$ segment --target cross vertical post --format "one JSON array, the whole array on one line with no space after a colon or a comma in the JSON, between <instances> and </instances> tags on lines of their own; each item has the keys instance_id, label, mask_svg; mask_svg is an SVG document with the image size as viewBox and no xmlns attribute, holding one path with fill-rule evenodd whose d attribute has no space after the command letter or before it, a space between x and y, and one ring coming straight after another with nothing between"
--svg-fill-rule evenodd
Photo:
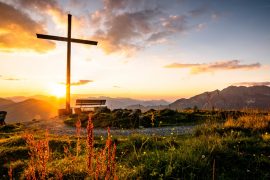
<instances>
[{"instance_id":1,"label":"cross vertical post","mask_svg":"<svg viewBox=\"0 0 270 180\"><path fill-rule=\"evenodd\" d=\"M70 72L71 60L70 62L71 56L71 21L72 15L70 14L68 14L68 26L67 43L67 69L66 86L66 111L69 115L71 113L70 110Z\"/></svg>"}]
</instances>

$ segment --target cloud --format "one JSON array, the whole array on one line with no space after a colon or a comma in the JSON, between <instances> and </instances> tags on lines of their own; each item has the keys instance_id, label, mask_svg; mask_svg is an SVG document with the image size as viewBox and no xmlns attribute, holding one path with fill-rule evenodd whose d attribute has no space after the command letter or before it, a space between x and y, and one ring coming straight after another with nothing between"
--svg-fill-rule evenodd
<instances>
[{"instance_id":1,"label":"cloud","mask_svg":"<svg viewBox=\"0 0 270 180\"><path fill-rule=\"evenodd\" d=\"M120 86L116 85L114 85L113 88L122 88Z\"/></svg>"},{"instance_id":2,"label":"cloud","mask_svg":"<svg viewBox=\"0 0 270 180\"><path fill-rule=\"evenodd\" d=\"M192 74L196 74L208 72L212 72L224 70L239 70L243 69L244 70L248 70L257 69L261 67L261 64L259 63L247 64L240 64L240 61L238 60L231 60L227 61L222 61L206 64L188 64L178 63L174 63L164 66L166 68L189 68Z\"/></svg>"},{"instance_id":3,"label":"cloud","mask_svg":"<svg viewBox=\"0 0 270 180\"><path fill-rule=\"evenodd\" d=\"M197 25L197 31L201 31L207 27L208 26L204 23L201 23Z\"/></svg>"},{"instance_id":4,"label":"cloud","mask_svg":"<svg viewBox=\"0 0 270 180\"><path fill-rule=\"evenodd\" d=\"M22 79L14 78L6 78L3 80L14 81L18 81Z\"/></svg>"},{"instance_id":5,"label":"cloud","mask_svg":"<svg viewBox=\"0 0 270 180\"><path fill-rule=\"evenodd\" d=\"M243 82L235 83L232 85L245 86L270 86L270 82L268 81L264 81L266 82Z\"/></svg>"},{"instance_id":6,"label":"cloud","mask_svg":"<svg viewBox=\"0 0 270 180\"><path fill-rule=\"evenodd\" d=\"M57 2L54 0L48 0L44 1L36 0L10 0L14 3L20 4L21 7L28 8L39 9L39 10L48 8L49 7L55 6L55 7L57 6Z\"/></svg>"},{"instance_id":7,"label":"cloud","mask_svg":"<svg viewBox=\"0 0 270 180\"><path fill-rule=\"evenodd\" d=\"M98 26L106 26L105 30L98 30L92 38L92 39L96 39L101 43L99 43L106 53L119 52L126 53L124 54L129 54L140 49L146 35L151 34L153 30L150 22L154 18L158 16L159 12L157 9L148 9L135 12L126 12L119 14L114 14L113 8L120 7L120 5L113 5L109 3L102 12L97 11L91 16L94 24L98 24ZM112 6L112 9L106 8ZM102 19L101 15L104 16Z\"/></svg>"},{"instance_id":8,"label":"cloud","mask_svg":"<svg viewBox=\"0 0 270 180\"><path fill-rule=\"evenodd\" d=\"M8 77L0 75L0 79L10 81L18 81L23 80L23 79L12 77Z\"/></svg>"},{"instance_id":9,"label":"cloud","mask_svg":"<svg viewBox=\"0 0 270 180\"><path fill-rule=\"evenodd\" d=\"M193 10L188 13L183 12L182 14L170 14L164 7L160 7L158 1L154 0L140 0L136 1L126 0L103 0L103 8L102 8L94 12L90 15L90 25L97 27L95 32L91 38L99 40L99 45L108 54L117 52L128 55L149 46L167 42L169 37L175 35L180 34L191 29L197 29L202 30L205 26L205 24L201 23L190 25L190 18L196 18L206 12L206 8L202 7Z\"/></svg>"},{"instance_id":10,"label":"cloud","mask_svg":"<svg viewBox=\"0 0 270 180\"><path fill-rule=\"evenodd\" d=\"M72 31L80 34L85 31L85 27L91 27L91 31L86 32L88 37L91 32L90 39L99 41L99 46L108 54L116 52L127 55L131 55L135 52L149 46L156 44L165 43L171 39L169 37L180 34L191 29L200 30L206 28L205 23L194 21L196 23L191 24L193 18L197 18L206 13L208 9L202 6L187 12L180 12L176 14L172 14L166 9L165 4L159 0L139 0L135 1L129 0L103 0L103 6L86 18L82 16L74 16L72 23ZM45 33L44 27L40 24L44 24L51 23L47 20L52 20L56 28L66 29L67 18L66 11L69 7L62 4L70 6L76 2L76 8L81 7L77 5L89 4L84 1L77 2L73 0L63 3L56 0L48 0L44 1L36 0L10 0L4 5L8 6L14 18L13 22L8 24L14 24L18 26L16 32L12 27L8 27L0 25L0 37L4 34L6 39L2 38L4 43L0 42L1 50L6 51L14 49L28 49L43 52L53 49L55 45L53 41L41 40L36 41L35 33ZM34 26L23 26L24 22L31 21ZM13 36L15 34L25 35L23 36L16 36L16 45ZM27 20L20 20L16 20L24 16ZM166 6L171 7L174 5L168 4ZM0 19L10 19L6 17Z\"/></svg>"},{"instance_id":11,"label":"cloud","mask_svg":"<svg viewBox=\"0 0 270 180\"><path fill-rule=\"evenodd\" d=\"M187 22L187 16L183 15L170 15L168 18L162 19L162 25L165 30L171 32L171 33L174 32L182 32L188 29Z\"/></svg>"},{"instance_id":12,"label":"cloud","mask_svg":"<svg viewBox=\"0 0 270 180\"><path fill-rule=\"evenodd\" d=\"M66 25L67 18L66 14L60 7L57 2L58 1L52 0L41 1L39 0L12 0L13 4L18 6L23 9L31 10L33 12L41 14L44 16L45 15L49 15L56 24Z\"/></svg>"},{"instance_id":13,"label":"cloud","mask_svg":"<svg viewBox=\"0 0 270 180\"><path fill-rule=\"evenodd\" d=\"M55 42L53 41L38 39L36 37L36 33L47 34L46 30L45 24L53 22L55 26L56 30L62 29L66 29L67 25L67 12L57 3L60 1L50 0L43 1L37 0L11 0L4 3L0 2L1 19L0 26L0 50L2 51L11 52L17 50L33 50L39 52L46 52L55 48ZM76 33L78 32L81 33L81 28L85 23L85 18L78 16L74 16L72 20L72 31Z\"/></svg>"},{"instance_id":14,"label":"cloud","mask_svg":"<svg viewBox=\"0 0 270 180\"><path fill-rule=\"evenodd\" d=\"M0 2L1 21L0 22L0 51L4 51L29 50L33 50L39 52L45 52L54 48L55 48L55 44L52 42L41 40L37 41L35 34L36 32L45 33L45 31L41 24L33 20L26 14L13 7L10 5Z\"/></svg>"},{"instance_id":15,"label":"cloud","mask_svg":"<svg viewBox=\"0 0 270 180\"><path fill-rule=\"evenodd\" d=\"M104 3L105 7L103 8L111 10L125 8L123 7L127 6L128 1L124 0L104 0Z\"/></svg>"},{"instance_id":16,"label":"cloud","mask_svg":"<svg viewBox=\"0 0 270 180\"><path fill-rule=\"evenodd\" d=\"M73 86L78 86L87 84L94 81L90 80L79 80L78 82L74 82L70 84Z\"/></svg>"},{"instance_id":17,"label":"cloud","mask_svg":"<svg viewBox=\"0 0 270 180\"><path fill-rule=\"evenodd\" d=\"M194 17L200 16L206 14L208 12L209 8L208 6L204 5L202 6L201 6L190 11L189 12L190 15Z\"/></svg>"},{"instance_id":18,"label":"cloud","mask_svg":"<svg viewBox=\"0 0 270 180\"><path fill-rule=\"evenodd\" d=\"M221 13L220 12L218 13L219 12L215 12L211 14L211 19L214 21L218 20L221 16Z\"/></svg>"},{"instance_id":19,"label":"cloud","mask_svg":"<svg viewBox=\"0 0 270 180\"><path fill-rule=\"evenodd\" d=\"M170 35L170 32L168 31L159 31L161 32L157 32L152 34L151 35L147 40L147 41L152 42L163 42L167 40L166 37Z\"/></svg>"},{"instance_id":20,"label":"cloud","mask_svg":"<svg viewBox=\"0 0 270 180\"><path fill-rule=\"evenodd\" d=\"M89 83L93 82L93 80L80 80L77 82L73 82L72 81L71 86L78 86L85 85ZM61 84L65 85L66 83L61 82L60 84Z\"/></svg>"}]
</instances>

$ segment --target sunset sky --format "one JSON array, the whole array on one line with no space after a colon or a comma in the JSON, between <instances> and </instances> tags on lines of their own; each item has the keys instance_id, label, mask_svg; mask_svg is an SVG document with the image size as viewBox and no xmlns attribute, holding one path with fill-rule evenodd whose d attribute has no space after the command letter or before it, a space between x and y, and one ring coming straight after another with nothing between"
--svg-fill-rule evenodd
<instances>
[{"instance_id":1,"label":"sunset sky","mask_svg":"<svg viewBox=\"0 0 270 180\"><path fill-rule=\"evenodd\" d=\"M270 85L270 0L140 0L41 0L0 0L0 97L15 96L29 96L38 94L49 95L60 95L64 93L66 77L66 42L61 42L36 39L36 33L41 33L67 37L67 13L72 14L72 37L98 41L98 46L93 46L72 43L71 72L71 79L72 83L71 94L87 94L95 96L126 97L144 99L163 99L171 101L184 97L189 97L205 91L211 91L217 89L222 89L230 85Z\"/></svg>"}]
</instances>

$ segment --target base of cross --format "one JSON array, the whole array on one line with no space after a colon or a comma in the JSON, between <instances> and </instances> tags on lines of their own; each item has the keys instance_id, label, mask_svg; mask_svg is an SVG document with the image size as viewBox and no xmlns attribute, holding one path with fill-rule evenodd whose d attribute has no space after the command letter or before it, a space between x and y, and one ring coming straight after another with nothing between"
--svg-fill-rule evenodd
<instances>
[{"instance_id":1,"label":"base of cross","mask_svg":"<svg viewBox=\"0 0 270 180\"><path fill-rule=\"evenodd\" d=\"M72 107L69 112L68 110L67 112L67 109L58 109L58 116L67 116L72 114Z\"/></svg>"}]
</instances>

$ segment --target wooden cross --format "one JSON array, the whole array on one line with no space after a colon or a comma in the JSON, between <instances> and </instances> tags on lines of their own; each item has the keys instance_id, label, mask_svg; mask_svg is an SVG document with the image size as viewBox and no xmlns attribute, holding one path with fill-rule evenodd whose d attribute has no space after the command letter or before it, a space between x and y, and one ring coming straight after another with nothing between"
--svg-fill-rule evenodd
<instances>
[{"instance_id":1,"label":"wooden cross","mask_svg":"<svg viewBox=\"0 0 270 180\"><path fill-rule=\"evenodd\" d=\"M71 38L71 21L72 15L70 14L68 14L68 30L67 37L54 36L50 35L36 34L37 36L37 38L46 39L52 40L63 41L67 42L67 65L66 84L66 112L67 114L71 114L70 101L70 74L71 56L71 42L78 43L93 45L97 45L98 42L97 41L93 41L77 39Z\"/></svg>"}]
</instances>

